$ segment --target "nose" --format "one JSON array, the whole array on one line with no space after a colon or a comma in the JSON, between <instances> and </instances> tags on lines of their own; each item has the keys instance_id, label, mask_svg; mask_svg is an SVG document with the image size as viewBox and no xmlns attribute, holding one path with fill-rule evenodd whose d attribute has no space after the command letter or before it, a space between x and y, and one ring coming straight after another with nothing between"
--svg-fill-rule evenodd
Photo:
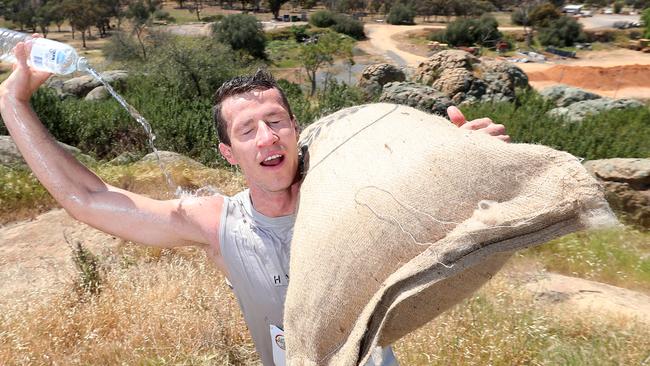
<instances>
[{"instance_id":1,"label":"nose","mask_svg":"<svg viewBox=\"0 0 650 366\"><path fill-rule=\"evenodd\" d=\"M265 121L260 120L258 123L259 125L257 131L257 143L258 147L270 146L280 139L271 128L267 124Z\"/></svg>"}]
</instances>

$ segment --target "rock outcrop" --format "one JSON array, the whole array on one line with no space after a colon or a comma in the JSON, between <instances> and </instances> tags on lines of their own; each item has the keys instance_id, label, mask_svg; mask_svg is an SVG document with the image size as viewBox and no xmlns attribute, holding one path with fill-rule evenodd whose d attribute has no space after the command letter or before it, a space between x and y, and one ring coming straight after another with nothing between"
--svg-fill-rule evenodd
<instances>
[{"instance_id":1,"label":"rock outcrop","mask_svg":"<svg viewBox=\"0 0 650 366\"><path fill-rule=\"evenodd\" d=\"M650 229L650 159L618 158L610 159L587 161L584 165L587 170L602 183L606 191L606 197L613 209L624 212L631 221L640 226L646 229Z\"/></svg>"},{"instance_id":2,"label":"rock outcrop","mask_svg":"<svg viewBox=\"0 0 650 366\"><path fill-rule=\"evenodd\" d=\"M88 101L95 101L108 99L110 97L110 93L106 87L102 85L97 87L93 89L86 95L84 99Z\"/></svg>"},{"instance_id":3,"label":"rock outcrop","mask_svg":"<svg viewBox=\"0 0 650 366\"><path fill-rule=\"evenodd\" d=\"M544 89L539 93L543 98L555 104L557 108L552 109L547 113L551 116L563 118L571 122L579 122L588 116L597 114L609 110L642 107L644 103L631 99L610 99L578 88L565 85L556 85Z\"/></svg>"},{"instance_id":4,"label":"rock outcrop","mask_svg":"<svg viewBox=\"0 0 650 366\"><path fill-rule=\"evenodd\" d=\"M516 88L528 88L528 78L522 70L508 62L485 58L480 59L464 51L458 50L446 50L434 54L426 61L420 64L415 74L415 81L428 85L446 94L456 104L483 101L514 101Z\"/></svg>"},{"instance_id":5,"label":"rock outcrop","mask_svg":"<svg viewBox=\"0 0 650 366\"><path fill-rule=\"evenodd\" d=\"M561 84L548 87L540 91L540 95L545 99L553 103L558 107L566 107L574 103L589 100L602 98L601 96L578 88Z\"/></svg>"},{"instance_id":6,"label":"rock outcrop","mask_svg":"<svg viewBox=\"0 0 650 366\"><path fill-rule=\"evenodd\" d=\"M454 103L443 93L431 87L412 82L392 82L385 85L379 101L407 105L419 109L423 111L440 115L446 118L446 109Z\"/></svg>"},{"instance_id":7,"label":"rock outcrop","mask_svg":"<svg viewBox=\"0 0 650 366\"><path fill-rule=\"evenodd\" d=\"M27 168L27 166L11 136L3 135L0 138L0 165L15 167ZM94 162L93 158L82 153L78 148L59 142L59 145L77 157L82 163L87 164Z\"/></svg>"},{"instance_id":8,"label":"rock outcrop","mask_svg":"<svg viewBox=\"0 0 650 366\"><path fill-rule=\"evenodd\" d=\"M579 122L585 119L587 116L594 115L611 110L644 107L643 103L632 99L619 99L599 98L597 99L585 100L574 103L564 107L560 107L552 109L547 113L551 116L561 117L571 122Z\"/></svg>"},{"instance_id":9,"label":"rock outcrop","mask_svg":"<svg viewBox=\"0 0 650 366\"><path fill-rule=\"evenodd\" d=\"M102 84L90 75L86 75L65 80L56 77L49 81L47 85L55 90L59 96L63 97L70 96L74 96L80 98L84 97L94 89L102 85ZM124 87L125 82L128 77L128 72L124 70L113 70L100 73L100 77L115 88L120 88Z\"/></svg>"},{"instance_id":10,"label":"rock outcrop","mask_svg":"<svg viewBox=\"0 0 650 366\"><path fill-rule=\"evenodd\" d=\"M396 66L385 63L381 64L376 64L370 65L363 70L360 77L358 85L368 96L377 95L381 93L384 85L391 82L399 82L407 80L404 72Z\"/></svg>"}]
</instances>

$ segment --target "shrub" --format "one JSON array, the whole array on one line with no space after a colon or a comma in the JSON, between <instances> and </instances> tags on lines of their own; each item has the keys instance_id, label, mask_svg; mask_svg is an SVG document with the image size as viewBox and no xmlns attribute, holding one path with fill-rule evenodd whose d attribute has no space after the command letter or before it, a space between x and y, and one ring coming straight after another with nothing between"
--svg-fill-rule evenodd
<instances>
[{"instance_id":1,"label":"shrub","mask_svg":"<svg viewBox=\"0 0 650 366\"><path fill-rule=\"evenodd\" d=\"M298 26L292 25L289 29L290 32L294 40L298 42L303 42L306 38L310 37L309 36L307 32L308 25L304 25Z\"/></svg>"},{"instance_id":2,"label":"shrub","mask_svg":"<svg viewBox=\"0 0 650 366\"><path fill-rule=\"evenodd\" d=\"M202 21L207 22L216 22L221 21L224 17L224 15L222 14L216 14L214 15L202 16Z\"/></svg>"},{"instance_id":3,"label":"shrub","mask_svg":"<svg viewBox=\"0 0 650 366\"><path fill-rule=\"evenodd\" d=\"M339 33L345 34L349 36L358 40L365 38L364 27L362 22L355 20L345 15L337 15L335 18L336 22L331 28L335 31Z\"/></svg>"},{"instance_id":4,"label":"shrub","mask_svg":"<svg viewBox=\"0 0 650 366\"><path fill-rule=\"evenodd\" d=\"M107 60L112 61L119 61L142 60L142 55L141 46L135 38L124 32L114 32L102 48L103 53Z\"/></svg>"},{"instance_id":5,"label":"shrub","mask_svg":"<svg viewBox=\"0 0 650 366\"><path fill-rule=\"evenodd\" d=\"M435 32L429 35L430 39L449 44L453 46L471 46L475 44L487 47L494 47L496 43L502 38L502 34L498 30L498 24L495 18L487 14L478 19L474 19L462 18L449 23L445 31L441 32Z\"/></svg>"},{"instance_id":6,"label":"shrub","mask_svg":"<svg viewBox=\"0 0 650 366\"><path fill-rule=\"evenodd\" d=\"M650 118L650 109L646 108L615 110L602 113L589 117L578 123L567 123L559 119L545 114L554 106L546 102L533 90L520 95L515 103L486 103L472 105L462 108L468 120L483 117L490 117L497 123L503 123L507 128L507 132L515 142L544 144L573 154L588 160L621 157L643 157L650 156L650 127L647 123Z\"/></svg>"},{"instance_id":7,"label":"shrub","mask_svg":"<svg viewBox=\"0 0 650 366\"><path fill-rule=\"evenodd\" d=\"M150 76L146 79L153 81L152 88L164 88L168 93L184 98L210 97L215 90L226 80L240 72L247 63L245 58L239 57L227 46L206 38L176 37L167 35L167 41L161 41L150 56L150 61L142 67L142 72Z\"/></svg>"},{"instance_id":8,"label":"shrub","mask_svg":"<svg viewBox=\"0 0 650 366\"><path fill-rule=\"evenodd\" d=\"M613 6L613 12L616 14L620 14L624 4L623 3L622 1L616 1Z\"/></svg>"},{"instance_id":9,"label":"shrub","mask_svg":"<svg viewBox=\"0 0 650 366\"><path fill-rule=\"evenodd\" d=\"M414 18L416 14L414 10L410 7L400 3L397 3L391 7L390 11L387 18L387 23L395 25L414 25Z\"/></svg>"},{"instance_id":10,"label":"shrub","mask_svg":"<svg viewBox=\"0 0 650 366\"><path fill-rule=\"evenodd\" d=\"M98 258L90 250L83 246L80 241L75 241L75 244L69 242L67 238L65 238L72 251L72 259L78 273L78 277L75 281L75 286L80 296L89 295L99 295L102 289L102 285L103 281L101 271L101 267Z\"/></svg>"},{"instance_id":11,"label":"shrub","mask_svg":"<svg viewBox=\"0 0 650 366\"><path fill-rule=\"evenodd\" d=\"M170 13L161 9L157 9L153 14L154 19L159 20L171 22L175 22L176 20L172 15L171 17Z\"/></svg>"},{"instance_id":12,"label":"shrub","mask_svg":"<svg viewBox=\"0 0 650 366\"><path fill-rule=\"evenodd\" d=\"M335 18L335 14L333 12L325 10L320 10L315 12L310 16L309 23L316 27L326 28L336 24Z\"/></svg>"},{"instance_id":13,"label":"shrub","mask_svg":"<svg viewBox=\"0 0 650 366\"><path fill-rule=\"evenodd\" d=\"M259 58L265 58L265 52L266 40L262 26L254 16L245 14L235 14L226 16L219 22L214 24L213 29L213 33L218 41L224 44L230 45L235 50L244 50L254 57Z\"/></svg>"},{"instance_id":14,"label":"shrub","mask_svg":"<svg viewBox=\"0 0 650 366\"><path fill-rule=\"evenodd\" d=\"M534 8L530 13L529 17L531 24L537 27L544 27L549 25L552 21L557 19L561 17L561 13L553 4L549 3L545 3Z\"/></svg>"},{"instance_id":15,"label":"shrub","mask_svg":"<svg viewBox=\"0 0 650 366\"><path fill-rule=\"evenodd\" d=\"M335 112L344 108L361 104L365 102L363 93L361 89L355 86L351 86L345 83L336 81L334 78L327 81L327 82L323 90L317 96L318 104L314 114L314 116L318 118Z\"/></svg>"},{"instance_id":16,"label":"shrub","mask_svg":"<svg viewBox=\"0 0 650 366\"><path fill-rule=\"evenodd\" d=\"M544 45L549 45L561 47L570 47L580 39L584 37L582 34L582 26L575 19L565 16L559 18L549 22L549 25L540 29L538 36L540 43Z\"/></svg>"},{"instance_id":17,"label":"shrub","mask_svg":"<svg viewBox=\"0 0 650 366\"><path fill-rule=\"evenodd\" d=\"M641 19L645 27L645 31L644 36L646 38L650 38L650 8L648 8L643 11Z\"/></svg>"}]
</instances>

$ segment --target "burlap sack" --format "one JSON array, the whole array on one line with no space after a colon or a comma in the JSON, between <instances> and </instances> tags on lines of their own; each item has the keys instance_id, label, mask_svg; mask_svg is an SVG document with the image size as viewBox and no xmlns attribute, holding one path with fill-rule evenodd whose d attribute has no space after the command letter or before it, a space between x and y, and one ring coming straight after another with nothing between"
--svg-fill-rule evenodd
<instances>
[{"instance_id":1,"label":"burlap sack","mask_svg":"<svg viewBox=\"0 0 650 366\"><path fill-rule=\"evenodd\" d=\"M610 223L615 222L599 186L587 173L575 157L543 146L505 143L484 134L459 129L446 120L408 107L389 104L374 104L346 109L316 122L301 134L301 144L308 145L306 164L307 175L303 183L292 245L290 268L291 278L286 301L284 318L288 364L293 365L355 365L364 363L377 345L388 345L427 322L477 289L499 269L513 250L522 249L589 226L595 222Z\"/></svg>"}]
</instances>

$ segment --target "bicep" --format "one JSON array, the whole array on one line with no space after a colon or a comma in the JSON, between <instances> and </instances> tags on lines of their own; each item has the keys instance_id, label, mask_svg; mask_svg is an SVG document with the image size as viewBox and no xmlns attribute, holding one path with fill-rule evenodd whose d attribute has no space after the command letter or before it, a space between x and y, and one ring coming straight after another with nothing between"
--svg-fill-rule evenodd
<instances>
[{"instance_id":1,"label":"bicep","mask_svg":"<svg viewBox=\"0 0 650 366\"><path fill-rule=\"evenodd\" d=\"M78 219L98 229L121 238L139 243L162 247L170 247L199 244L208 245L210 241L210 232L219 226L220 213L223 202L223 197L219 196L169 200L156 200L108 185L106 190L91 193L82 206L73 216Z\"/></svg>"}]
</instances>

